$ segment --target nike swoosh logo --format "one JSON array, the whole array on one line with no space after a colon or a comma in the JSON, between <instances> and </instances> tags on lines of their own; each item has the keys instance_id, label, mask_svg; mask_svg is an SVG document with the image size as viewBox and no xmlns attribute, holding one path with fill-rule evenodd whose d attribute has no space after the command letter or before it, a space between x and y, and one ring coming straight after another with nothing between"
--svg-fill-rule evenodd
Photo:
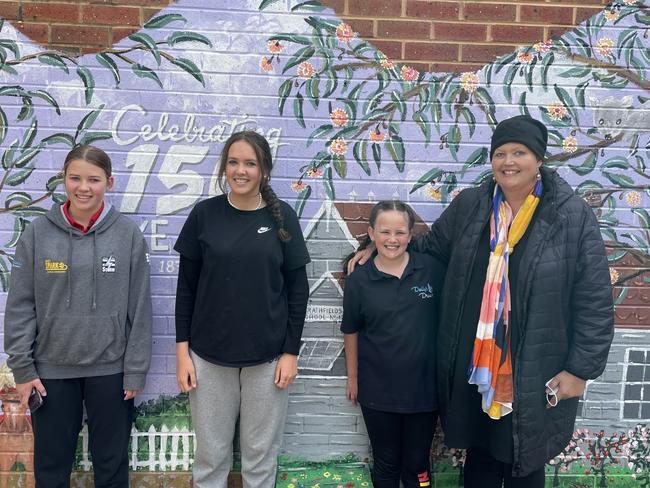
<instances>
[{"instance_id":1,"label":"nike swoosh logo","mask_svg":"<svg viewBox=\"0 0 650 488\"><path fill-rule=\"evenodd\" d=\"M257 231L258 234L261 234L266 232L270 230L272 228L268 227L260 227Z\"/></svg>"}]
</instances>

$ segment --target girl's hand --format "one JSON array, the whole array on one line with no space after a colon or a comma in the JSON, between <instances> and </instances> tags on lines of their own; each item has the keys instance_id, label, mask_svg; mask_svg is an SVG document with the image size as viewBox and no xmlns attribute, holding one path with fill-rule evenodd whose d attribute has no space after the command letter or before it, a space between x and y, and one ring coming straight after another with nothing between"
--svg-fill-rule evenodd
<instances>
[{"instance_id":1,"label":"girl's hand","mask_svg":"<svg viewBox=\"0 0 650 488\"><path fill-rule=\"evenodd\" d=\"M177 382L181 392L186 393L197 387L196 374L195 367L191 358L188 352L177 352L176 371Z\"/></svg>"},{"instance_id":2,"label":"girl's hand","mask_svg":"<svg viewBox=\"0 0 650 488\"><path fill-rule=\"evenodd\" d=\"M346 396L355 406L357 405L358 383L356 378L352 378L348 377L347 381L346 390Z\"/></svg>"},{"instance_id":3,"label":"girl's hand","mask_svg":"<svg viewBox=\"0 0 650 488\"><path fill-rule=\"evenodd\" d=\"M574 397L579 397L583 395L586 387L586 381L566 371L562 371L554 376L549 382L546 390L547 394L552 394L554 391L557 398L557 402Z\"/></svg>"},{"instance_id":4,"label":"girl's hand","mask_svg":"<svg viewBox=\"0 0 650 488\"><path fill-rule=\"evenodd\" d=\"M297 365L297 356L292 354L283 353L280 357L277 362L275 373L275 378L274 382L277 387L283 389L287 388L294 380L297 375L298 370Z\"/></svg>"},{"instance_id":5,"label":"girl's hand","mask_svg":"<svg viewBox=\"0 0 650 488\"><path fill-rule=\"evenodd\" d=\"M139 390L124 390L124 400L126 401L135 398L135 397L139 392Z\"/></svg>"},{"instance_id":6,"label":"girl's hand","mask_svg":"<svg viewBox=\"0 0 650 488\"><path fill-rule=\"evenodd\" d=\"M20 397L20 403L21 407L25 408L27 407L29 398L33 389L35 388L39 391L42 396L47 396L46 390L39 378L36 378L26 383L20 383L16 384L16 389Z\"/></svg>"}]
</instances>

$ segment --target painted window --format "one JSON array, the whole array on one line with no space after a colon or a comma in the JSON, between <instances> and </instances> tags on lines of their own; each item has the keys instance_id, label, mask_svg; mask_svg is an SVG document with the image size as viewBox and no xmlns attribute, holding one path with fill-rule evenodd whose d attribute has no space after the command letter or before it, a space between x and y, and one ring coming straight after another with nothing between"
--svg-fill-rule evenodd
<instances>
[{"instance_id":1,"label":"painted window","mask_svg":"<svg viewBox=\"0 0 650 488\"><path fill-rule=\"evenodd\" d=\"M626 350L624 368L623 398L622 415L623 419L650 419L650 349L636 349L630 348Z\"/></svg>"}]
</instances>

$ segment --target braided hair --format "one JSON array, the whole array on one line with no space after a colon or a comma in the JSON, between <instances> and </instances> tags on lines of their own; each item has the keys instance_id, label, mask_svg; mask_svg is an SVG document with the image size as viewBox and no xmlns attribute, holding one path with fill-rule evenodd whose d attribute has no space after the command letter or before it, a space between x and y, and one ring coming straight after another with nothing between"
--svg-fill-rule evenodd
<instances>
[{"instance_id":1,"label":"braided hair","mask_svg":"<svg viewBox=\"0 0 650 488\"><path fill-rule=\"evenodd\" d=\"M383 212L388 211L396 211L406 214L409 232L412 232L416 221L416 217L412 208L407 204L398 200L383 200L374 205L369 216L369 226L374 229L378 215ZM368 233L366 234L356 251L353 252L344 258L343 263L343 270L344 274L347 274L347 266L349 261L354 257L357 252L365 250L369 246L372 241Z\"/></svg>"},{"instance_id":2,"label":"braided hair","mask_svg":"<svg viewBox=\"0 0 650 488\"><path fill-rule=\"evenodd\" d=\"M273 166L271 150L267 141L263 136L252 130L247 130L238 132L232 134L225 143L220 158L220 163L218 173L218 184L223 193L227 193L225 174L229 150L232 144L239 141L243 141L249 144L255 152L258 163L260 167L261 173L260 193L267 205L267 207L278 227L278 237L281 242L286 243L291 239L291 235L284 227L284 219L280 205L280 201L269 183Z\"/></svg>"}]
</instances>

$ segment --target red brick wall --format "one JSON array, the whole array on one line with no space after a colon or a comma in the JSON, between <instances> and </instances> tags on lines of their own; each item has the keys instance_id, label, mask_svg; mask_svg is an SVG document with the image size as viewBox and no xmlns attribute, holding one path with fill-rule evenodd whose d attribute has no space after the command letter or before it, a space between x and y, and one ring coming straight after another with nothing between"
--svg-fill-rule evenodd
<instances>
[{"instance_id":1,"label":"red brick wall","mask_svg":"<svg viewBox=\"0 0 650 488\"><path fill-rule=\"evenodd\" d=\"M98 50L112 45L121 39L140 29L145 22L161 9L169 5L170 0L89 0L67 1L18 1L0 0L0 17L6 19L35 41L52 48L64 50L74 54Z\"/></svg>"},{"instance_id":2,"label":"red brick wall","mask_svg":"<svg viewBox=\"0 0 650 488\"><path fill-rule=\"evenodd\" d=\"M530 44L563 32L593 15L607 5L607 0L551 0L541 1L509 0L502 2L485 0L472 2L448 0L437 1L421 0L322 0L331 7L363 37L371 41L393 59L406 62L420 69L435 71L465 71L479 68L499 55L510 52L517 46ZM37 42L50 47L74 53L93 51L113 44L137 30L158 11L170 4L173 0L79 0L75 1L29 0L0 0L0 16L10 21Z\"/></svg>"},{"instance_id":3,"label":"red brick wall","mask_svg":"<svg viewBox=\"0 0 650 488\"><path fill-rule=\"evenodd\" d=\"M607 0L507 0L503 2L485 0L470 2L447 0L439 1L415 0L322 0L330 6L363 37L371 41L389 57L406 62L421 69L432 71L465 71L479 68L499 55L510 52L518 46L527 45L544 40L555 34L560 34L598 12L607 4Z\"/></svg>"}]
</instances>

